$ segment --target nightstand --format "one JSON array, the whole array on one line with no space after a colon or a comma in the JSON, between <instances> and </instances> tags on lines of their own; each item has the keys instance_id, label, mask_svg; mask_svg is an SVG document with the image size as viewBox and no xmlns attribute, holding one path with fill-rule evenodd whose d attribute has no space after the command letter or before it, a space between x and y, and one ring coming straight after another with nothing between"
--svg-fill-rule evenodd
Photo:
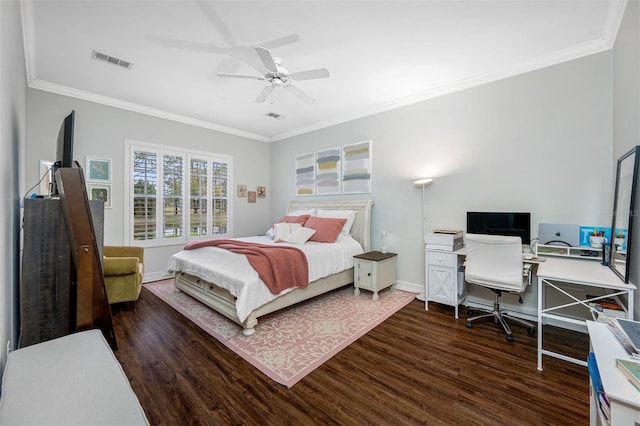
<instances>
[{"instance_id":1,"label":"nightstand","mask_svg":"<svg viewBox=\"0 0 640 426\"><path fill-rule=\"evenodd\" d=\"M382 253L377 251L370 252L354 256L354 284L355 288L354 293L357 297L360 293L360 289L365 289L373 292L372 300L379 300L378 292L383 289L389 287L393 290L396 282L397 258L397 253Z\"/></svg>"}]
</instances>

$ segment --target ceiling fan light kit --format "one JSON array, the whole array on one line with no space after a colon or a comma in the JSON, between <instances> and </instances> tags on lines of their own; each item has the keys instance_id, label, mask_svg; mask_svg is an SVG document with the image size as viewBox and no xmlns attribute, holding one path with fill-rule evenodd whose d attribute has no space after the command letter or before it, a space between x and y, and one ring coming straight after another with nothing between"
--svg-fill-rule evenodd
<instances>
[{"instance_id":1,"label":"ceiling fan light kit","mask_svg":"<svg viewBox=\"0 0 640 426\"><path fill-rule=\"evenodd\" d=\"M261 103L266 100L276 87L282 87L304 103L311 104L315 102L313 98L298 88L293 83L299 81L324 78L330 77L329 71L323 68L319 69L291 73L285 68L281 66L282 62L280 58L274 58L269 50L258 45L255 50L266 69L264 76L229 73L216 73L220 77L263 80L268 81L268 85L264 87L253 102Z\"/></svg>"}]
</instances>

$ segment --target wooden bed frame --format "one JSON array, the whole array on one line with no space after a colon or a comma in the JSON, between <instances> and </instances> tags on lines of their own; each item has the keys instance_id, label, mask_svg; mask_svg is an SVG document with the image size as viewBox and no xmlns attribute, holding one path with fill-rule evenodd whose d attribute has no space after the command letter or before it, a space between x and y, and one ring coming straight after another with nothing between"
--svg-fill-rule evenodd
<instances>
[{"instance_id":1,"label":"wooden bed frame","mask_svg":"<svg viewBox=\"0 0 640 426\"><path fill-rule=\"evenodd\" d=\"M258 317L268 314L354 282L353 268L338 273L315 281L307 287L299 287L283 295L252 311L245 321L240 321L236 314L235 299L228 291L216 285L189 274L176 271L175 278L175 284L176 288L190 295L243 327L242 333L247 336L253 334L258 321ZM353 210L357 212L351 232L352 237L361 244L365 252L370 251L371 245L370 237L371 219L371 210L374 203L372 199L363 200L325 201L320 200L308 201L291 201L288 208L288 212L308 209Z\"/></svg>"}]
</instances>

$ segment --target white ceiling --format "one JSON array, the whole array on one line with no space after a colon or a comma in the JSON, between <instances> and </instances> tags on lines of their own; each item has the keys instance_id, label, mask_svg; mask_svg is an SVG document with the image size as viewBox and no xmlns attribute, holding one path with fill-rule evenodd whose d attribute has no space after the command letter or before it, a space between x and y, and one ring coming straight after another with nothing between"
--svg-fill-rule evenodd
<instances>
[{"instance_id":1,"label":"white ceiling","mask_svg":"<svg viewBox=\"0 0 640 426\"><path fill-rule=\"evenodd\" d=\"M29 86L37 88L266 141L272 141L445 94L454 91L609 49L616 35L626 2L617 0L379 1L192 1L142 0L96 1L22 0ZM327 68L332 75L327 79L299 81L295 85L317 100L312 106L303 103L281 87L264 103L253 103L265 83L257 80L220 78L216 72L265 73L252 46L268 46L290 72ZM91 58L93 49L133 63L130 70ZM271 111L287 117L281 121L264 115Z\"/></svg>"}]
</instances>

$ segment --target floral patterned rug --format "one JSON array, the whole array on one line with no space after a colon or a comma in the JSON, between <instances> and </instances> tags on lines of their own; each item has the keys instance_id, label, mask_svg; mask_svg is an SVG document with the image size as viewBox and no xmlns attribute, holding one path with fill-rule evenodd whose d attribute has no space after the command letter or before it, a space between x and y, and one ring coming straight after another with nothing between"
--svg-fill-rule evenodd
<instances>
[{"instance_id":1,"label":"floral patterned rug","mask_svg":"<svg viewBox=\"0 0 640 426\"><path fill-rule=\"evenodd\" d=\"M360 296L354 296L353 287L348 286L266 316L259 318L255 334L248 336L242 335L240 326L184 293L175 290L174 279L144 284L147 289L188 318L276 382L291 387L324 362L375 327L414 299L416 294L400 291L382 290L378 301L371 301L371 292L361 291Z\"/></svg>"}]
</instances>

